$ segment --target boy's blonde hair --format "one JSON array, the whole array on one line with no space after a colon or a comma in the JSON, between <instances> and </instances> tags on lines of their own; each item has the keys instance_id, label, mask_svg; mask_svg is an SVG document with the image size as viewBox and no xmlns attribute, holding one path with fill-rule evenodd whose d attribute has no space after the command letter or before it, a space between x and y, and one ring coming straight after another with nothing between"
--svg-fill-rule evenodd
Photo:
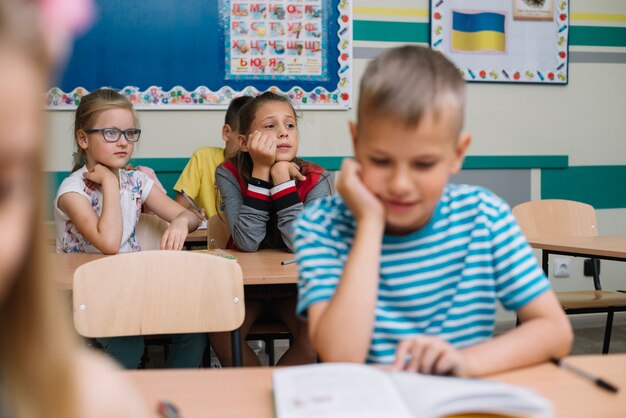
<instances>
[{"instance_id":1,"label":"boy's blonde hair","mask_svg":"<svg viewBox=\"0 0 626 418\"><path fill-rule=\"evenodd\" d=\"M457 108L457 132L460 133L463 123L465 83L458 69L440 53L421 46L405 46L391 49L378 56L369 63L361 80L358 108L358 122L362 123L372 117L396 117L412 126L418 125L425 113L432 112L436 118L443 107L451 106Z\"/></svg>"},{"instance_id":2,"label":"boy's blonde hair","mask_svg":"<svg viewBox=\"0 0 626 418\"><path fill-rule=\"evenodd\" d=\"M90 93L82 98L76 110L74 126L74 139L76 143L77 150L74 159L72 172L77 170L87 163L87 157L85 151L77 143L79 130L85 131L94 128L97 119L100 114L108 110L115 109L128 109L133 115L135 127L139 127L138 119L135 112L132 104L126 97L112 89L106 88L101 88Z\"/></svg>"}]
</instances>

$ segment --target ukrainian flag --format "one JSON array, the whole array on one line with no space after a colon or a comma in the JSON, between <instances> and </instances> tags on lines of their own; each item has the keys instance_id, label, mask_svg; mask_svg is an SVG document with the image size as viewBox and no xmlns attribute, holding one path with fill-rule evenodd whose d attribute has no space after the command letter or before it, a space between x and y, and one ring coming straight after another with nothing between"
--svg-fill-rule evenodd
<instances>
[{"instance_id":1,"label":"ukrainian flag","mask_svg":"<svg viewBox=\"0 0 626 418\"><path fill-rule=\"evenodd\" d=\"M505 15L501 13L491 12L467 13L453 11L452 34L452 49L459 51L492 51L505 52L506 41L505 38Z\"/></svg>"}]
</instances>

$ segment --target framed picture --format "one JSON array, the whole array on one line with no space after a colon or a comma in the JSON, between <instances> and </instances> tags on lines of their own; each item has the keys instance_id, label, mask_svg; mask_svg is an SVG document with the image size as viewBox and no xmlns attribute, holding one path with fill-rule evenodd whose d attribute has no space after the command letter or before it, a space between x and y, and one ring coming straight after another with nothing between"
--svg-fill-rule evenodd
<instances>
[{"instance_id":1,"label":"framed picture","mask_svg":"<svg viewBox=\"0 0 626 418\"><path fill-rule=\"evenodd\" d=\"M556 84L568 84L568 68L569 0L513 0L496 2L489 0L431 0L430 5L430 45L432 49L440 51L458 66L466 81Z\"/></svg>"},{"instance_id":2,"label":"framed picture","mask_svg":"<svg viewBox=\"0 0 626 418\"><path fill-rule=\"evenodd\" d=\"M554 18L554 5L553 0L514 0L513 19L516 20L552 21Z\"/></svg>"}]
</instances>

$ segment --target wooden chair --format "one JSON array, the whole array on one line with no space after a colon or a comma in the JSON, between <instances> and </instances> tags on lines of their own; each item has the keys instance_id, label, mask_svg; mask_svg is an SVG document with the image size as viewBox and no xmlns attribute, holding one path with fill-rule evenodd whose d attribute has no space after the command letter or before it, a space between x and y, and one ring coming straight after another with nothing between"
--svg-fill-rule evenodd
<instances>
[{"instance_id":1,"label":"wooden chair","mask_svg":"<svg viewBox=\"0 0 626 418\"><path fill-rule=\"evenodd\" d=\"M255 322L252 326L246 338L247 341L263 341L270 365L275 365L275 341L278 339L286 339L291 341L293 337L286 326L282 322L269 320L264 322ZM225 249L230 238L230 233L228 224L224 212L219 213L210 217L208 221L208 247L214 249Z\"/></svg>"},{"instance_id":2,"label":"wooden chair","mask_svg":"<svg viewBox=\"0 0 626 418\"><path fill-rule=\"evenodd\" d=\"M160 250L160 244L163 234L168 227L169 223L153 214L141 213L140 218L136 227L135 233L143 251L154 250Z\"/></svg>"},{"instance_id":3,"label":"wooden chair","mask_svg":"<svg viewBox=\"0 0 626 418\"><path fill-rule=\"evenodd\" d=\"M234 365L242 366L240 328L245 315L242 272L238 264L225 258L199 253L172 251L145 251L115 255L90 262L78 268L74 275L73 295L74 325L80 335L93 338L139 335L169 334L231 331Z\"/></svg>"},{"instance_id":4,"label":"wooden chair","mask_svg":"<svg viewBox=\"0 0 626 418\"><path fill-rule=\"evenodd\" d=\"M227 245L230 235L229 227L224 213L220 211L220 213L212 216L208 219L207 230L208 248L215 249L225 249Z\"/></svg>"},{"instance_id":5,"label":"wooden chair","mask_svg":"<svg viewBox=\"0 0 626 418\"><path fill-rule=\"evenodd\" d=\"M513 213L527 238L571 237L590 237L598 235L595 209L591 206L580 202L565 200L537 200L523 203L513 208ZM618 292L602 290L597 259L592 259L594 282L594 290L558 292L556 294L566 314L607 313L602 353L607 354L609 349L614 312L626 311L626 294ZM544 251L542 258L542 264L544 271L548 276L548 254Z\"/></svg>"}]
</instances>

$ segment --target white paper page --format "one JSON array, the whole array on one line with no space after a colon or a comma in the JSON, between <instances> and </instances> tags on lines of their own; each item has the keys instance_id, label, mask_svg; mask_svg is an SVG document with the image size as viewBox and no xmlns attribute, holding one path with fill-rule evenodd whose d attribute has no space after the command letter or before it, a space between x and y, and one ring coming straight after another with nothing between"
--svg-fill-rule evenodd
<instances>
[{"instance_id":1,"label":"white paper page","mask_svg":"<svg viewBox=\"0 0 626 418\"><path fill-rule=\"evenodd\" d=\"M383 417L408 418L412 416L393 386L386 373L369 366L354 364L329 363L294 367L277 370L273 373L273 386L277 418L379 418Z\"/></svg>"},{"instance_id":2,"label":"white paper page","mask_svg":"<svg viewBox=\"0 0 626 418\"><path fill-rule=\"evenodd\" d=\"M398 372L388 374L414 417L425 418L473 412L490 413L529 417L546 418L552 417L552 408L550 403L545 399L526 389L499 382L483 380L433 376L404 372Z\"/></svg>"}]
</instances>

